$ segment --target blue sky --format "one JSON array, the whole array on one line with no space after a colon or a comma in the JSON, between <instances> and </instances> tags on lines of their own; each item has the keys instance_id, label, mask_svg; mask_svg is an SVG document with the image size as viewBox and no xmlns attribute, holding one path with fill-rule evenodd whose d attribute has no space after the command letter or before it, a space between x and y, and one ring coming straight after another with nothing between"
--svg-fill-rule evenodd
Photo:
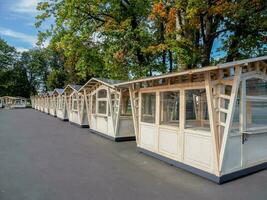
<instances>
[{"instance_id":1,"label":"blue sky","mask_svg":"<svg viewBox=\"0 0 267 200\"><path fill-rule=\"evenodd\" d=\"M24 51L31 48L35 47L35 45L37 38L37 31L34 25L35 21L35 17L38 13L36 10L36 5L41 0L0 0L0 37L7 41L9 45L16 47L18 51Z\"/></svg>"}]
</instances>

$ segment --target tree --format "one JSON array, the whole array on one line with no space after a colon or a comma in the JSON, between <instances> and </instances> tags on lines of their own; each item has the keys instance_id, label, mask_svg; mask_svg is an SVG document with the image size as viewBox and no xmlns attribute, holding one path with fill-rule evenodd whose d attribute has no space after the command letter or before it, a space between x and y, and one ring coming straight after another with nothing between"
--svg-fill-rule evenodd
<instances>
[{"instance_id":1,"label":"tree","mask_svg":"<svg viewBox=\"0 0 267 200\"><path fill-rule=\"evenodd\" d=\"M14 64L17 60L17 53L14 47L8 45L4 40L0 38L0 96L6 95L10 94L10 93L9 89L11 84L10 80L12 80L13 66Z\"/></svg>"},{"instance_id":2,"label":"tree","mask_svg":"<svg viewBox=\"0 0 267 200\"><path fill-rule=\"evenodd\" d=\"M32 91L32 87L28 79L27 73L26 69L22 66L20 62L18 60L18 62L14 64L14 68L13 69L10 73L10 78L8 86L7 95L16 96L20 96L28 98L36 91Z\"/></svg>"},{"instance_id":3,"label":"tree","mask_svg":"<svg viewBox=\"0 0 267 200\"><path fill-rule=\"evenodd\" d=\"M46 82L49 72L49 67L48 62L49 64L49 58L45 49L32 49L30 50L22 53L20 60L20 64L26 71L32 90L31 88L32 93L36 93L36 91L41 90L47 90Z\"/></svg>"},{"instance_id":4,"label":"tree","mask_svg":"<svg viewBox=\"0 0 267 200\"><path fill-rule=\"evenodd\" d=\"M52 89L50 90L57 88L64 88L64 86L65 86L67 79L68 81L66 72L62 70L58 70L54 69L48 76L48 78L46 83L49 89Z\"/></svg>"},{"instance_id":5,"label":"tree","mask_svg":"<svg viewBox=\"0 0 267 200\"><path fill-rule=\"evenodd\" d=\"M8 45L4 40L0 38L0 70L2 70L10 68L14 63L16 59L17 55L16 49L13 47Z\"/></svg>"},{"instance_id":6,"label":"tree","mask_svg":"<svg viewBox=\"0 0 267 200\"><path fill-rule=\"evenodd\" d=\"M154 64L149 53L142 51L147 48L151 35L148 29L146 29L148 16L151 3L148 1L127 1L123 0L119 1L103 1L99 2L98 0L90 1L81 0L73 2L73 1L44 2L40 3L38 7L43 13L37 17L37 28L41 25L43 21L53 15L56 20L56 25L49 31L38 34L41 41L48 37L52 37L51 43L59 48L64 49L64 54L67 58L68 63L66 67L71 69L84 77L89 76L124 79L128 78L130 73L136 76L141 76L146 75L152 69ZM84 62L85 59L90 62Z\"/></svg>"},{"instance_id":7,"label":"tree","mask_svg":"<svg viewBox=\"0 0 267 200\"><path fill-rule=\"evenodd\" d=\"M55 24L49 29L43 32L39 32L39 43L51 37L49 48L61 52L65 56L64 69L69 75L69 82L84 83L89 77L101 77L119 79L128 79L185 69L210 65L219 62L218 58L212 56L214 51L220 51L222 60L232 60L266 54L266 2L262 0L255 0L251 1L243 0L157 0L153 1L133 0L90 0L65 0L49 1L38 3L38 10L42 13L37 18L36 27L40 28L43 22L52 16L55 20ZM215 42L221 40L220 45L215 49Z\"/></svg>"},{"instance_id":8,"label":"tree","mask_svg":"<svg viewBox=\"0 0 267 200\"><path fill-rule=\"evenodd\" d=\"M267 46L266 48L267 40L267 2L262 0L246 1L234 1L231 5L234 9L228 12L224 12L225 26L227 32L225 32L223 38L224 45L222 49L227 52L226 61L231 61L236 59L240 59L247 58L253 56L259 56L266 55L267 51Z\"/></svg>"},{"instance_id":9,"label":"tree","mask_svg":"<svg viewBox=\"0 0 267 200\"><path fill-rule=\"evenodd\" d=\"M4 41L0 38L0 53L1 51L0 60L0 66L1 64L0 73L0 96L10 95L11 96L21 96L26 97L28 98L34 91L31 87L31 83L29 82L27 70L26 69L23 65L20 59L21 59L19 55L16 51L14 47L10 46Z\"/></svg>"}]
</instances>

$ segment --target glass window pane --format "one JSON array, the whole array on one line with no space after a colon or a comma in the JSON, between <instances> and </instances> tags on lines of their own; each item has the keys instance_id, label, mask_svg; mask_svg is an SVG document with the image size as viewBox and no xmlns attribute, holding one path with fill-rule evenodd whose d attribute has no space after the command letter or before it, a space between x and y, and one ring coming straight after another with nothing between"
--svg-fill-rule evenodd
<instances>
[{"instance_id":1,"label":"glass window pane","mask_svg":"<svg viewBox=\"0 0 267 200\"><path fill-rule=\"evenodd\" d=\"M246 106L246 115L247 127L248 131L249 129L256 128L267 127L267 102L265 101L247 101Z\"/></svg>"},{"instance_id":2,"label":"glass window pane","mask_svg":"<svg viewBox=\"0 0 267 200\"><path fill-rule=\"evenodd\" d=\"M64 98L60 97L59 98L58 108L61 109L63 108L63 99Z\"/></svg>"},{"instance_id":3,"label":"glass window pane","mask_svg":"<svg viewBox=\"0 0 267 200\"><path fill-rule=\"evenodd\" d=\"M233 109L234 113L232 121L232 124L230 128L231 132L234 133L238 134L239 133L240 125L240 116L241 100L241 95L240 97L241 92L240 88L239 88L235 104L235 107ZM223 113L221 113L221 115L225 116L225 119L220 120L225 123L226 122L226 118L227 115ZM229 105L229 100L221 100L221 102L226 102L228 101L227 105L228 103ZM228 109L228 104L226 107L225 105L225 109Z\"/></svg>"},{"instance_id":4,"label":"glass window pane","mask_svg":"<svg viewBox=\"0 0 267 200\"><path fill-rule=\"evenodd\" d=\"M160 95L160 103L161 107L160 108L161 112L160 117L160 124L167 125L175 126L179 126L179 106L180 102L179 91L175 91L173 92L169 91L167 92L162 92Z\"/></svg>"},{"instance_id":5,"label":"glass window pane","mask_svg":"<svg viewBox=\"0 0 267 200\"><path fill-rule=\"evenodd\" d=\"M83 106L83 97L79 96L78 99L79 110L81 111Z\"/></svg>"},{"instance_id":6,"label":"glass window pane","mask_svg":"<svg viewBox=\"0 0 267 200\"><path fill-rule=\"evenodd\" d=\"M78 110L78 103L76 99L74 100L73 101L73 109L74 111Z\"/></svg>"},{"instance_id":7,"label":"glass window pane","mask_svg":"<svg viewBox=\"0 0 267 200\"><path fill-rule=\"evenodd\" d=\"M246 81L246 94L249 96L267 96L267 85L266 81L261 79L256 79L257 78L253 79L250 79Z\"/></svg>"},{"instance_id":8,"label":"glass window pane","mask_svg":"<svg viewBox=\"0 0 267 200\"><path fill-rule=\"evenodd\" d=\"M65 108L65 97L62 97L62 109Z\"/></svg>"},{"instance_id":9,"label":"glass window pane","mask_svg":"<svg viewBox=\"0 0 267 200\"><path fill-rule=\"evenodd\" d=\"M98 91L98 98L107 98L107 90L103 89L102 89Z\"/></svg>"},{"instance_id":10,"label":"glass window pane","mask_svg":"<svg viewBox=\"0 0 267 200\"><path fill-rule=\"evenodd\" d=\"M92 113L95 114L96 112L96 95L95 93L92 97Z\"/></svg>"},{"instance_id":11,"label":"glass window pane","mask_svg":"<svg viewBox=\"0 0 267 200\"><path fill-rule=\"evenodd\" d=\"M128 95L123 94L125 95L122 97L121 104L121 115L128 116L130 116L132 113L131 107L130 96Z\"/></svg>"},{"instance_id":12,"label":"glass window pane","mask_svg":"<svg viewBox=\"0 0 267 200\"><path fill-rule=\"evenodd\" d=\"M143 93L142 96L141 120L143 122L151 123L155 123L155 113L156 109L155 107L156 101L156 97L155 93Z\"/></svg>"},{"instance_id":13,"label":"glass window pane","mask_svg":"<svg viewBox=\"0 0 267 200\"><path fill-rule=\"evenodd\" d=\"M246 92L247 96L246 107L246 129L248 130L252 130L256 128L262 128L266 129L267 125L267 98L266 100L267 94L267 83L265 80L259 79L253 78L255 79L250 79L246 81Z\"/></svg>"},{"instance_id":14,"label":"glass window pane","mask_svg":"<svg viewBox=\"0 0 267 200\"><path fill-rule=\"evenodd\" d=\"M98 113L101 114L106 114L107 110L107 101L98 101Z\"/></svg>"},{"instance_id":15,"label":"glass window pane","mask_svg":"<svg viewBox=\"0 0 267 200\"><path fill-rule=\"evenodd\" d=\"M199 89L197 90L190 90L185 92L186 102L186 128L190 128L202 130L209 130L210 126L209 121L208 111L206 93L205 89Z\"/></svg>"}]
</instances>

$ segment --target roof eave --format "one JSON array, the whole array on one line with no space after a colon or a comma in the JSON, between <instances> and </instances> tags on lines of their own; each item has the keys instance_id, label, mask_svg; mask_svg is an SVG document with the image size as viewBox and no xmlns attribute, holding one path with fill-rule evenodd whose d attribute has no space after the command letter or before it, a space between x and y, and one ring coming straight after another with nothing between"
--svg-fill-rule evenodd
<instances>
[{"instance_id":1,"label":"roof eave","mask_svg":"<svg viewBox=\"0 0 267 200\"><path fill-rule=\"evenodd\" d=\"M247 59L236 61L219 64L215 66L209 66L201 68L189 70L185 71L162 75L149 77L139 79L130 81L128 81L121 83L115 84L115 86L119 87L123 86L127 86L131 84L143 82L148 81L155 80L163 78L168 78L178 76L186 75L191 74L198 73L220 69L224 69L239 65L242 65L254 62L260 61L267 60L267 56L262 56L260 57Z\"/></svg>"}]
</instances>

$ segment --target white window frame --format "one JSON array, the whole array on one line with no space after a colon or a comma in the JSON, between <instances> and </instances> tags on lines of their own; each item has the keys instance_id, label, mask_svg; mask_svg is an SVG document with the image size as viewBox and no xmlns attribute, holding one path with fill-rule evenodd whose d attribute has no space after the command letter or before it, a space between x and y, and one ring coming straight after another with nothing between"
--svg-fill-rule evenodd
<instances>
[{"instance_id":1,"label":"white window frame","mask_svg":"<svg viewBox=\"0 0 267 200\"><path fill-rule=\"evenodd\" d=\"M72 111L77 112L78 112L78 106L79 108L78 101L77 94L74 94L71 99L72 99L72 104L71 108L72 106ZM76 105L77 107L76 108L74 107L75 103L76 101Z\"/></svg>"},{"instance_id":2,"label":"white window frame","mask_svg":"<svg viewBox=\"0 0 267 200\"><path fill-rule=\"evenodd\" d=\"M108 116L108 107L109 109L108 100L108 93L107 88L99 88L96 92L96 111L97 115ZM104 113L99 113L99 102L101 101L106 102L106 112ZM105 98L100 98L98 97L99 93L99 91L102 91L100 90L105 90L107 95Z\"/></svg>"},{"instance_id":3,"label":"white window frame","mask_svg":"<svg viewBox=\"0 0 267 200\"><path fill-rule=\"evenodd\" d=\"M173 120L171 121L177 122L177 126L170 125L162 123L160 118L159 120L159 126L166 127L170 127L179 129L180 125L180 114L181 110L180 109L181 105L180 107L181 101L181 91L178 89L173 89L171 90L160 90L159 93L159 111L158 111L159 113L159 117L161 117L162 112L161 114L161 112L163 108L162 109L161 99L161 95L162 93L173 92L177 92L179 95L179 111L178 116L179 114L179 120Z\"/></svg>"},{"instance_id":4,"label":"white window frame","mask_svg":"<svg viewBox=\"0 0 267 200\"><path fill-rule=\"evenodd\" d=\"M157 99L158 91L152 90L151 91L141 92L141 96L140 101L141 105L140 110L140 122L145 124L156 125L157 123L157 112L159 112L157 108ZM142 115L143 117L142 108L143 94L155 94L155 115L154 117L155 119L153 123L149 122L142 121Z\"/></svg>"}]
</instances>

